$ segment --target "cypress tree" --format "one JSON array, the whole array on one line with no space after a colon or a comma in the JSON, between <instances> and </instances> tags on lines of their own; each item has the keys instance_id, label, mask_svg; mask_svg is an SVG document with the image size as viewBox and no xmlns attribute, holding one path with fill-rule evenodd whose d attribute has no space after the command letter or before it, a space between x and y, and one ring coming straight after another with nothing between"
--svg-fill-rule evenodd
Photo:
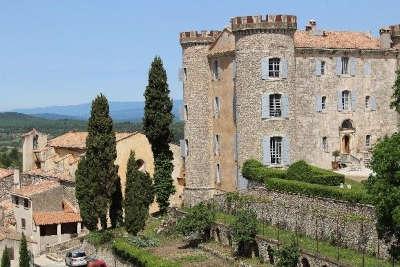
<instances>
[{"instance_id":1,"label":"cypress tree","mask_svg":"<svg viewBox=\"0 0 400 267\"><path fill-rule=\"evenodd\" d=\"M123 200L121 188L121 182L119 177L117 178L115 182L115 189L111 199L111 203L109 213L110 218L112 227L115 228L123 225L123 211L122 204Z\"/></svg>"},{"instance_id":2,"label":"cypress tree","mask_svg":"<svg viewBox=\"0 0 400 267\"><path fill-rule=\"evenodd\" d=\"M154 196L152 182L149 174L139 171L138 168L134 153L132 152L128 161L127 170L127 178L125 192L125 225L126 229L130 234L137 235L138 232L144 228L147 217L148 219L149 209L149 205L153 202Z\"/></svg>"},{"instance_id":3,"label":"cypress tree","mask_svg":"<svg viewBox=\"0 0 400 267\"><path fill-rule=\"evenodd\" d=\"M109 209L111 198L115 190L115 182L118 178L118 167L114 163L117 157L116 146L116 140L113 128L113 122L109 114L109 107L108 102L105 96L101 94L92 102L91 113L88 125L88 136L86 140L86 147L85 162L79 166L77 172L82 180L77 188L78 204L83 206L84 212L88 212L91 218L88 221L91 228L93 222L100 220L103 229L107 229L107 213ZM85 199L84 195L85 191L89 193L86 201L79 201L79 199ZM87 186L91 188L84 189L83 186ZM92 202L87 205L87 201Z\"/></svg>"},{"instance_id":4,"label":"cypress tree","mask_svg":"<svg viewBox=\"0 0 400 267\"><path fill-rule=\"evenodd\" d=\"M392 102L390 103L390 107L395 109L399 114L400 112L400 71L399 69L396 73L396 79L394 84L392 88L393 88L394 91L392 97Z\"/></svg>"},{"instance_id":5,"label":"cypress tree","mask_svg":"<svg viewBox=\"0 0 400 267\"><path fill-rule=\"evenodd\" d=\"M20 244L19 255L19 267L30 267L31 259L29 251L28 251L26 238L23 232Z\"/></svg>"},{"instance_id":6,"label":"cypress tree","mask_svg":"<svg viewBox=\"0 0 400 267\"><path fill-rule=\"evenodd\" d=\"M8 249L7 246L6 246L3 251L1 262L1 267L10 267L10 258L8 253Z\"/></svg>"},{"instance_id":7,"label":"cypress tree","mask_svg":"<svg viewBox=\"0 0 400 267\"><path fill-rule=\"evenodd\" d=\"M157 56L153 61L149 72L148 83L145 92L145 104L143 124L144 132L150 142L155 162L155 172L154 177L156 198L160 208L160 212L164 214L169 205L169 196L175 192L172 178L173 164L172 166L173 154L169 147L172 137L171 126L173 119L172 111L173 103L169 96L169 91L167 81L167 76L161 58Z\"/></svg>"}]
</instances>

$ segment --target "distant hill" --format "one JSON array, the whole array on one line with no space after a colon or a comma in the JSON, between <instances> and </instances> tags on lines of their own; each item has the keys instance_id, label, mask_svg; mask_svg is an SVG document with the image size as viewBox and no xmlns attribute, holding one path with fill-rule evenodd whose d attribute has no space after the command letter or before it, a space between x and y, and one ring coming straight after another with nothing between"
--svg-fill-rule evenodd
<instances>
[{"instance_id":1,"label":"distant hill","mask_svg":"<svg viewBox=\"0 0 400 267\"><path fill-rule=\"evenodd\" d=\"M56 106L42 107L27 109L17 109L12 111L15 112L31 115L42 118L53 120L65 119L80 120L87 120L89 117L91 104L85 103L86 104L63 106ZM137 101L135 102L110 102L110 113L112 117L115 121L137 121L141 120L144 114L144 102ZM175 119L181 120L181 112L182 100L174 100L173 113L175 115Z\"/></svg>"}]
</instances>

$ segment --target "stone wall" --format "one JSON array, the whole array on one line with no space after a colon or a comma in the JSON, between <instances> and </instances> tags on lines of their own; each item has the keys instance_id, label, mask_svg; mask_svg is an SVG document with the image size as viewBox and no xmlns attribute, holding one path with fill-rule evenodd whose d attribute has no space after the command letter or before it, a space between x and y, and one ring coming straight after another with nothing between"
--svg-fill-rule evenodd
<instances>
[{"instance_id":1,"label":"stone wall","mask_svg":"<svg viewBox=\"0 0 400 267\"><path fill-rule=\"evenodd\" d=\"M315 239L316 237L320 240L325 240L329 242L339 242L341 247L347 247L359 250L366 249L367 253L377 255L383 258L388 257L387 252L387 248L384 242L378 238L375 226L376 222L375 212L373 206L356 204L337 200L320 198L313 198L301 195L277 192L268 190L262 187L254 188L241 193L251 197L249 201L244 204L245 208L252 209L260 220L291 231L301 233ZM214 200L223 210L228 211L237 208L237 204L227 202L225 195L214 196Z\"/></svg>"}]
</instances>

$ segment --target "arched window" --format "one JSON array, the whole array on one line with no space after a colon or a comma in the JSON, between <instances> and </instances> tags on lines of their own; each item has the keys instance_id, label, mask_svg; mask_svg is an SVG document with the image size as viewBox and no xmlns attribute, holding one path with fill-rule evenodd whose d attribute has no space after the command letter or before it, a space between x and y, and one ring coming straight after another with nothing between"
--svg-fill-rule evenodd
<instances>
[{"instance_id":1,"label":"arched window","mask_svg":"<svg viewBox=\"0 0 400 267\"><path fill-rule=\"evenodd\" d=\"M343 129L354 129L352 122L350 119L347 119L343 121L341 127Z\"/></svg>"},{"instance_id":2,"label":"arched window","mask_svg":"<svg viewBox=\"0 0 400 267\"><path fill-rule=\"evenodd\" d=\"M271 58L268 60L269 76L271 78L279 78L280 76L280 58Z\"/></svg>"},{"instance_id":3,"label":"arched window","mask_svg":"<svg viewBox=\"0 0 400 267\"><path fill-rule=\"evenodd\" d=\"M270 142L270 148L271 160L271 164L276 164L278 165L282 163L282 137L271 137Z\"/></svg>"},{"instance_id":4,"label":"arched window","mask_svg":"<svg viewBox=\"0 0 400 267\"><path fill-rule=\"evenodd\" d=\"M342 91L342 109L345 110L350 110L351 108L351 92L349 90L346 90Z\"/></svg>"},{"instance_id":5,"label":"arched window","mask_svg":"<svg viewBox=\"0 0 400 267\"><path fill-rule=\"evenodd\" d=\"M282 115L282 95L280 94L272 94L270 95L269 96L269 102L270 116L273 117L281 117Z\"/></svg>"}]
</instances>

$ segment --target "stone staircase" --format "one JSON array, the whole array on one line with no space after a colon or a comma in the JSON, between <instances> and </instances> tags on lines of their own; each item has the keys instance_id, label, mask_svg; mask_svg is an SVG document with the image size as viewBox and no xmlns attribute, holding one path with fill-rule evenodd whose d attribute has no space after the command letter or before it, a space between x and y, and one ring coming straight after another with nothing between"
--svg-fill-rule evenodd
<instances>
[{"instance_id":1,"label":"stone staircase","mask_svg":"<svg viewBox=\"0 0 400 267\"><path fill-rule=\"evenodd\" d=\"M362 166L362 160L351 154L341 154L340 159L340 163L345 166L350 168L350 170L355 171L361 170Z\"/></svg>"}]
</instances>

